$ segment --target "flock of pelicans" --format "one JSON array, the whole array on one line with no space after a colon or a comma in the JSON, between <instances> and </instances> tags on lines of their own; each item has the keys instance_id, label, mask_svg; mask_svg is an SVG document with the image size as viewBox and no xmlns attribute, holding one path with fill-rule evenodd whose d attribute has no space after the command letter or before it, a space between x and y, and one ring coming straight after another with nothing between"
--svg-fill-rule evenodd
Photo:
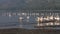
<instances>
[{"instance_id":1,"label":"flock of pelicans","mask_svg":"<svg viewBox=\"0 0 60 34\"><path fill-rule=\"evenodd\" d=\"M41 26L55 26L60 25L59 20L60 22L60 17L59 16L53 17L55 16L48 16L44 17L39 17L37 18L38 24L36 25Z\"/></svg>"},{"instance_id":2,"label":"flock of pelicans","mask_svg":"<svg viewBox=\"0 0 60 34\"><path fill-rule=\"evenodd\" d=\"M16 12L18 13L14 12L13 13L11 12L7 12L5 13L0 13L0 15L5 16L10 16L8 15L15 16L33 16L31 15L35 16L33 15L39 15L39 13L26 13Z\"/></svg>"}]
</instances>

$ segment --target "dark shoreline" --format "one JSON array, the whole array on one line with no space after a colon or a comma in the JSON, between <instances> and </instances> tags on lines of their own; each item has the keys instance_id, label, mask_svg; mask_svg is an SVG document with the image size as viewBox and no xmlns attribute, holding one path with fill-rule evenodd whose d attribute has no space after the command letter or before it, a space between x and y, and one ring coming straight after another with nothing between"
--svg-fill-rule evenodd
<instances>
[{"instance_id":1,"label":"dark shoreline","mask_svg":"<svg viewBox=\"0 0 60 34\"><path fill-rule=\"evenodd\" d=\"M0 29L0 34L60 34L60 30L47 30L35 29L30 30L26 29L18 28L14 28L10 29Z\"/></svg>"}]
</instances>

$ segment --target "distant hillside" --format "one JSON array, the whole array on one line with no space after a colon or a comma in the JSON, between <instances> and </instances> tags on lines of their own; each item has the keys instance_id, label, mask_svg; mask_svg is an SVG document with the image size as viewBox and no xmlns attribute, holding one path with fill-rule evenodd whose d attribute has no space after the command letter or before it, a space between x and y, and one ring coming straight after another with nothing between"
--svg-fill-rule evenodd
<instances>
[{"instance_id":1,"label":"distant hillside","mask_svg":"<svg viewBox=\"0 0 60 34\"><path fill-rule=\"evenodd\" d=\"M47 10L51 9L50 10L56 9L60 9L60 0L0 0L0 9L23 9L28 10L26 9L31 10L43 10L43 9Z\"/></svg>"}]
</instances>

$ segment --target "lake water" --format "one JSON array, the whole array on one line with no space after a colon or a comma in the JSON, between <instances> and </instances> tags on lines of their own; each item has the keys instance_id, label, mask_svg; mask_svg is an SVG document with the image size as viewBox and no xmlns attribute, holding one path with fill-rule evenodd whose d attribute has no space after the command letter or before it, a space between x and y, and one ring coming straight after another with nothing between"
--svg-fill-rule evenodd
<instances>
[{"instance_id":1,"label":"lake water","mask_svg":"<svg viewBox=\"0 0 60 34\"><path fill-rule=\"evenodd\" d=\"M45 13L46 15L44 15L43 13L41 14L40 13L27 13L25 12L25 13L21 13L21 12L2 12L0 13L0 29L8 29L8 28L40 29L40 28L36 28L34 26L36 26L37 25L37 22L36 19L38 16L46 16L46 15L49 15L49 13L47 14L47 13ZM47 27L45 29L60 29L60 27L50 28L50 27L47 28ZM59 15L58 13L52 15L54 15L56 16L58 14ZM52 14L50 13L50 14Z\"/></svg>"},{"instance_id":2,"label":"lake water","mask_svg":"<svg viewBox=\"0 0 60 34\"><path fill-rule=\"evenodd\" d=\"M34 29L34 25L36 25L37 23L35 19L36 17L33 16L28 16L28 15L22 15L23 13L19 13L19 15L17 15L18 13L9 13L9 12L7 13L6 12L0 13L0 29L7 29L7 28L25 28L25 29ZM21 15L20 15L21 14ZM22 19L21 19L22 18Z\"/></svg>"}]
</instances>

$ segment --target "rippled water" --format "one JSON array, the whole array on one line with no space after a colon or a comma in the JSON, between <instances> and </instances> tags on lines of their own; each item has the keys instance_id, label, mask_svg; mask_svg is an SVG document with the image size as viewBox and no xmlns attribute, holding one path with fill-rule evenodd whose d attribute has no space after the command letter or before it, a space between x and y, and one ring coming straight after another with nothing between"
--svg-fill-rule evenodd
<instances>
[{"instance_id":1,"label":"rippled water","mask_svg":"<svg viewBox=\"0 0 60 34\"><path fill-rule=\"evenodd\" d=\"M38 25L37 24L36 17L38 16L29 16L31 18L27 19L26 18L27 16L21 16L23 15L19 16L15 15L17 16L7 16L3 15L2 17L0 14L0 29L4 29L11 28L18 28L31 29L42 29L40 28L35 28L34 26ZM60 27L53 27L55 28L51 27L47 27L44 29L60 29ZM21 21L20 22L19 17L23 17L24 19Z\"/></svg>"},{"instance_id":2,"label":"rippled water","mask_svg":"<svg viewBox=\"0 0 60 34\"><path fill-rule=\"evenodd\" d=\"M36 18L30 17L29 22L27 22L27 19L24 19L24 20L20 22L18 18L18 16L11 16L13 17L5 16L0 16L0 29L13 28L21 28L30 29L34 29L34 24L35 26L36 22L34 19Z\"/></svg>"}]
</instances>

